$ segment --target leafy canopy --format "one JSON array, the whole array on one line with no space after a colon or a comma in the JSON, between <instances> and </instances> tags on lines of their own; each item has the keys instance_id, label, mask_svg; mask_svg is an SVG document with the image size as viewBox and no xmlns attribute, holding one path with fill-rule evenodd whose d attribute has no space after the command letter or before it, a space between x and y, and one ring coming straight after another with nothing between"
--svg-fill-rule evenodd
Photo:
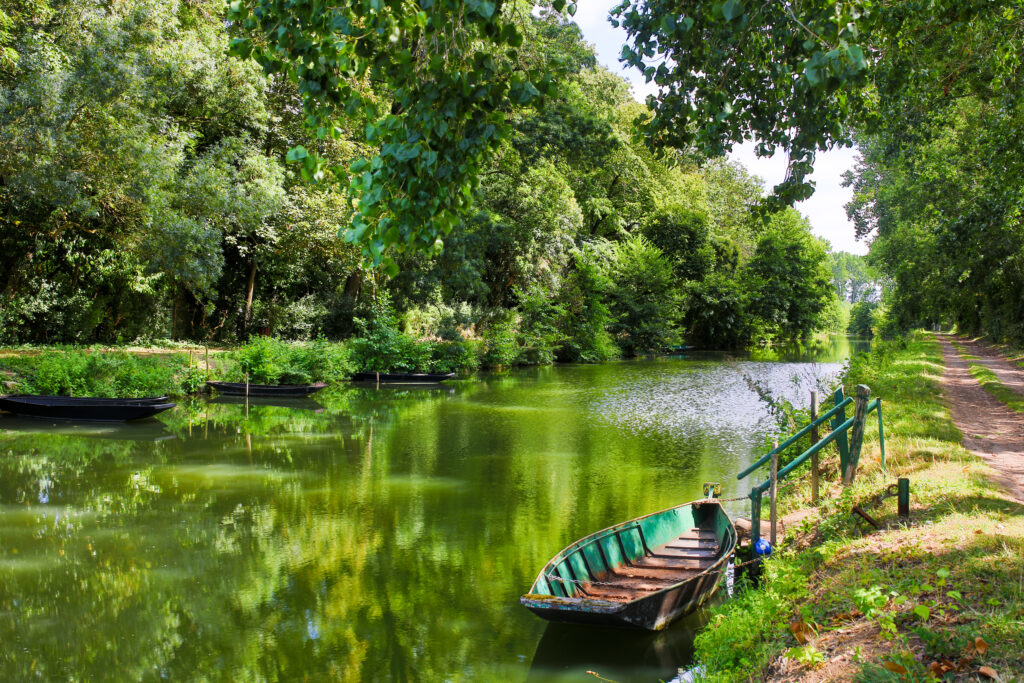
<instances>
[{"instance_id":1,"label":"leafy canopy","mask_svg":"<svg viewBox=\"0 0 1024 683\"><path fill-rule=\"evenodd\" d=\"M1012 99L1022 81L1020 0L935 0L929 3L852 0L805 0L789 2L666 0L624 0L612 11L613 23L625 29L632 43L622 49L622 61L640 69L661 91L648 102L656 114L644 130L653 146L694 147L706 156L721 156L736 143L755 138L759 156L785 151L790 161L787 175L767 205L771 209L808 197L814 189L809 177L817 150L853 144L853 131L890 131L894 143L901 144L904 130L925 116L933 106L969 93L982 93L984 97Z\"/></svg>"},{"instance_id":2,"label":"leafy canopy","mask_svg":"<svg viewBox=\"0 0 1024 683\"><path fill-rule=\"evenodd\" d=\"M308 125L322 139L340 135L342 117L366 116L365 138L376 154L358 159L347 168L326 167L314 152L297 145L288 154L288 160L302 163L305 176L318 179L328 174L346 180L358 201L350 225L342 231L346 241L358 243L374 266L383 263L392 274L398 270L388 250L440 252L445 237L467 211L483 165L492 150L511 133L504 112L512 107L535 103L554 83L544 66L532 64L520 54L524 36L517 23L528 23L530 7L493 0L361 0L337 5L311 0L237 0L230 5L229 18L249 34L232 41L234 54L254 57L268 74L282 71L297 83ZM557 0L555 10L564 9L565 0Z\"/></svg>"}]
</instances>

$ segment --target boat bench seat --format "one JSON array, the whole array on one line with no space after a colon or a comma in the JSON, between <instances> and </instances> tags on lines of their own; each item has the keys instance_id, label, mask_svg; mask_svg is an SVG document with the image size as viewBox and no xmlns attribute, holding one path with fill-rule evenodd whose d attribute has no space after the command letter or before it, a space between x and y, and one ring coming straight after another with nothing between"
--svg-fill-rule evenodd
<instances>
[{"instance_id":1,"label":"boat bench seat","mask_svg":"<svg viewBox=\"0 0 1024 683\"><path fill-rule=\"evenodd\" d=\"M718 547L716 536L712 530L692 529L668 543L653 549L651 553L601 575L595 581L582 584L585 595L605 600L620 602L632 601L643 594L658 591L676 584L698 574L714 563Z\"/></svg>"}]
</instances>

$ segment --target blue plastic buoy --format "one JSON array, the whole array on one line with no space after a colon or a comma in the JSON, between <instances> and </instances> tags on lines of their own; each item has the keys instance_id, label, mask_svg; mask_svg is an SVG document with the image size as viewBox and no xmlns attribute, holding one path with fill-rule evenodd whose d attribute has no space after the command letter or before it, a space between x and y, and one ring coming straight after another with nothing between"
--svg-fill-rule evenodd
<instances>
[{"instance_id":1,"label":"blue plastic buoy","mask_svg":"<svg viewBox=\"0 0 1024 683\"><path fill-rule=\"evenodd\" d=\"M766 556L770 556L772 552L772 548L770 543L763 538L761 538L756 542L754 550L756 555Z\"/></svg>"}]
</instances>

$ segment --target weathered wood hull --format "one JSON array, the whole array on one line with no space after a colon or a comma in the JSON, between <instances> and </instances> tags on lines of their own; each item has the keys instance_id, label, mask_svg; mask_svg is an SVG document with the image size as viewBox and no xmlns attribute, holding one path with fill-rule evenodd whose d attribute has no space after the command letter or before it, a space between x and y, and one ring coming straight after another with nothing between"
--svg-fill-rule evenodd
<instances>
[{"instance_id":1,"label":"weathered wood hull","mask_svg":"<svg viewBox=\"0 0 1024 683\"><path fill-rule=\"evenodd\" d=\"M714 501L697 501L634 519L587 536L563 550L546 565L521 603L542 618L554 621L659 630L678 618L694 611L714 594L735 548L737 532L720 504Z\"/></svg>"},{"instance_id":2,"label":"weathered wood hull","mask_svg":"<svg viewBox=\"0 0 1024 683\"><path fill-rule=\"evenodd\" d=\"M100 422L122 422L147 418L174 407L175 403L166 401L166 397L160 397L137 399L17 395L0 398L0 409L21 416L42 419Z\"/></svg>"},{"instance_id":3,"label":"weathered wood hull","mask_svg":"<svg viewBox=\"0 0 1024 683\"><path fill-rule=\"evenodd\" d=\"M308 396L324 388L327 384L321 383L306 385L272 385L239 383L216 381L207 381L207 386L225 395L240 396L250 395L248 396L271 397L292 398Z\"/></svg>"}]
</instances>

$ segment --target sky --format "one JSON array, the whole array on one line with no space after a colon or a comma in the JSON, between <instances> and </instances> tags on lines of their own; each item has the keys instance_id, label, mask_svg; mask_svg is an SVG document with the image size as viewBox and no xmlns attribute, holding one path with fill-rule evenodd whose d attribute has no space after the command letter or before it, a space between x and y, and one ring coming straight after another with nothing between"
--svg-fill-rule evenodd
<instances>
[{"instance_id":1,"label":"sky","mask_svg":"<svg viewBox=\"0 0 1024 683\"><path fill-rule=\"evenodd\" d=\"M851 149L839 149L817 154L814 173L811 177L817 188L811 198L794 206L810 219L814 234L827 240L835 251L844 251L860 254L867 254L867 244L855 240L853 224L847 218L844 207L851 197L851 190L841 186L842 174L853 167L857 151ZM599 62L614 73L619 73L633 84L633 95L642 102L657 89L646 82L639 71L626 67L618 62L621 47L626 41L625 31L612 27L607 20L609 11L619 0L579 0L576 14L573 18L582 31L585 40L596 47ZM769 158L758 158L753 152L754 142L749 142L735 148L729 157L743 163L750 172L762 178L768 190L783 180L787 161L784 153Z\"/></svg>"}]
</instances>

